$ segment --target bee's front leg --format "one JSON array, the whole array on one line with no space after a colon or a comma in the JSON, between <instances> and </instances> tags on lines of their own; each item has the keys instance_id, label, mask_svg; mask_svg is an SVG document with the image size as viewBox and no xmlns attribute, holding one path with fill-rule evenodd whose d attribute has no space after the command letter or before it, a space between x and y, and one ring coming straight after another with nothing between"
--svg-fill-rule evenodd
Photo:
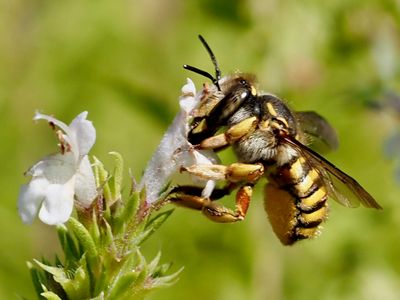
<instances>
[{"instance_id":1,"label":"bee's front leg","mask_svg":"<svg viewBox=\"0 0 400 300\"><path fill-rule=\"evenodd\" d=\"M199 149L212 149L217 150L222 149L231 144L237 141L241 138L247 135L252 133L256 128L258 121L256 117L250 117L230 127L226 132L204 139L198 146Z\"/></svg>"},{"instance_id":2,"label":"bee's front leg","mask_svg":"<svg viewBox=\"0 0 400 300\"><path fill-rule=\"evenodd\" d=\"M216 200L223 197L224 195L229 194L231 190L234 186L229 186L229 188L223 189L218 189L214 190L210 198L201 197L201 188L185 186L174 188L168 197L168 200L178 205L189 208L200 210L210 219L216 222L223 223L230 223L240 221L244 219L248 209L252 194L252 189L250 185L246 185L241 187L240 187L236 195L236 200L235 211L232 210L224 206L216 204L213 200Z\"/></svg>"}]
</instances>

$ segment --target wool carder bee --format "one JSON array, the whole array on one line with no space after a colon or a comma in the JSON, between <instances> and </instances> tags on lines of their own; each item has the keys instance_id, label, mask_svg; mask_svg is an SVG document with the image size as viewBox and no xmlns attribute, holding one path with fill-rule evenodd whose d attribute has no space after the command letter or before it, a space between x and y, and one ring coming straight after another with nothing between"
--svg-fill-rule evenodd
<instances>
[{"instance_id":1,"label":"wool carder bee","mask_svg":"<svg viewBox=\"0 0 400 300\"><path fill-rule=\"evenodd\" d=\"M355 207L361 205L370 208L381 209L381 207L367 191L354 179L340 170L311 148L317 142L333 149L337 147L338 143L335 131L323 117L314 112L294 112L277 96L266 93L260 93L256 90L254 76L239 73L222 77L216 58L205 40L198 36L211 57L215 70L215 76L195 67L185 65L184 68L209 78L213 85L213 91L202 105L193 119L188 137L189 142L199 149L212 149L216 151L231 146L239 162L228 165L194 165L181 170L205 179L218 180L225 182L224 186L213 191L210 197L201 197L201 188L192 186L178 186L173 188L168 199L179 205L199 210L212 220L218 222L233 222L244 220L252 194L252 188L261 178L266 177L267 181L264 191L264 199L265 209L274 232L284 245L290 245L300 240L315 237L319 232L320 224L327 218L328 210L327 198L331 198L347 207ZM236 200L236 210L231 210L214 202L237 189Z\"/></svg>"}]
</instances>

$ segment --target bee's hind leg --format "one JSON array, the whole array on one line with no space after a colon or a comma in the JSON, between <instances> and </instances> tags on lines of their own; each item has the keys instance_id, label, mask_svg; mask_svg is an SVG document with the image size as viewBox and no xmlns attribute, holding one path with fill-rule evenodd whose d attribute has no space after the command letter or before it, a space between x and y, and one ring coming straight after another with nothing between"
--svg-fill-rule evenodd
<instances>
[{"instance_id":1,"label":"bee's hind leg","mask_svg":"<svg viewBox=\"0 0 400 300\"><path fill-rule=\"evenodd\" d=\"M243 220L247 212L251 198L252 192L252 187L264 173L264 168L262 164L254 164L234 163L228 166L212 164L196 164L189 167L182 167L181 171L196 176L205 180L214 180L218 181L223 180L228 182L224 188L220 189L214 189L210 197L206 198L201 195L202 189L198 187L184 186L174 188L168 197L170 201L178 205L194 209L200 210L210 219L216 222L220 222L225 223ZM217 200L229 194L239 186L236 196L235 207L235 211L217 204L213 201Z\"/></svg>"},{"instance_id":2,"label":"bee's hind leg","mask_svg":"<svg viewBox=\"0 0 400 300\"><path fill-rule=\"evenodd\" d=\"M169 194L168 199L175 204L181 206L201 211L210 219L216 222L225 223L237 222L243 220L247 212L252 193L252 189L250 185L245 185L240 187L236 195L236 200L235 211L232 210L224 206L216 204L214 201L219 199L228 194L237 186L233 184L228 184L225 188L219 189L215 189L209 198L203 197L201 196L202 188L189 186L182 186L174 188Z\"/></svg>"},{"instance_id":3,"label":"bee's hind leg","mask_svg":"<svg viewBox=\"0 0 400 300\"><path fill-rule=\"evenodd\" d=\"M210 219L216 222L224 223L228 223L240 221L244 219L247 213L252 194L252 187L249 185L245 185L240 187L236 195L235 207L235 211L210 201L209 203L202 208L202 212Z\"/></svg>"}]
</instances>

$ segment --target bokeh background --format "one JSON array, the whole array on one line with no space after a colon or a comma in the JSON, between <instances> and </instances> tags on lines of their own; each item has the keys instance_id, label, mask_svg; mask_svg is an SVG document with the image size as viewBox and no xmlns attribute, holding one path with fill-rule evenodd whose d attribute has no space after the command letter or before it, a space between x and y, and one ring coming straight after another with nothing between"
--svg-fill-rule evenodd
<instances>
[{"instance_id":1,"label":"bokeh background","mask_svg":"<svg viewBox=\"0 0 400 300\"><path fill-rule=\"evenodd\" d=\"M383 206L385 210L347 209L331 201L330 217L320 238L284 248L274 236L263 209L260 183L245 222L230 225L214 224L196 212L179 208L142 249L149 259L162 249L164 261L173 261L175 269L186 266L176 286L152 293L150 299L400 299L400 185L395 176L400 155L399 138L399 103L400 5L398 1L381 0L371 1L352 0L308 1L249 0L153 1L136 0L114 1L54 1L0 0L0 200L0 299L35 298L25 262L43 256L51 260L58 248L54 229L36 221L31 227L21 223L16 210L16 201L20 184L27 182L22 173L42 156L56 150L53 136L44 121L35 125L32 119L35 109L69 122L80 112L87 110L97 129L98 140L92 153L110 165L108 151L119 151L138 178L178 108L177 101L181 87L189 75L199 85L206 80L181 68L186 63L212 71L211 61L196 36L203 33L213 49L225 74L239 70L258 75L260 89L277 94L297 110L314 110L325 116L337 130L341 144L339 150L325 157L358 180ZM225 160L234 159L229 151L223 154ZM232 199L225 199L224 204L232 205Z\"/></svg>"}]
</instances>

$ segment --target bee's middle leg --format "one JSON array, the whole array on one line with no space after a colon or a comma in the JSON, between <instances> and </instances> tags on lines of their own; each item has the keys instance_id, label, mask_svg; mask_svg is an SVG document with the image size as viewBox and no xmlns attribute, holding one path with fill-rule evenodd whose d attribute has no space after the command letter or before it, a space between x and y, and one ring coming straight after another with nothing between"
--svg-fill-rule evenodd
<instances>
[{"instance_id":1,"label":"bee's middle leg","mask_svg":"<svg viewBox=\"0 0 400 300\"><path fill-rule=\"evenodd\" d=\"M264 173L264 166L260 163L253 164L237 163L233 163L226 166L225 165L209 164L197 164L187 167L182 167L180 172L187 172L193 175L203 179L220 181L221 180L226 180L229 182L240 182L255 183Z\"/></svg>"}]
</instances>

